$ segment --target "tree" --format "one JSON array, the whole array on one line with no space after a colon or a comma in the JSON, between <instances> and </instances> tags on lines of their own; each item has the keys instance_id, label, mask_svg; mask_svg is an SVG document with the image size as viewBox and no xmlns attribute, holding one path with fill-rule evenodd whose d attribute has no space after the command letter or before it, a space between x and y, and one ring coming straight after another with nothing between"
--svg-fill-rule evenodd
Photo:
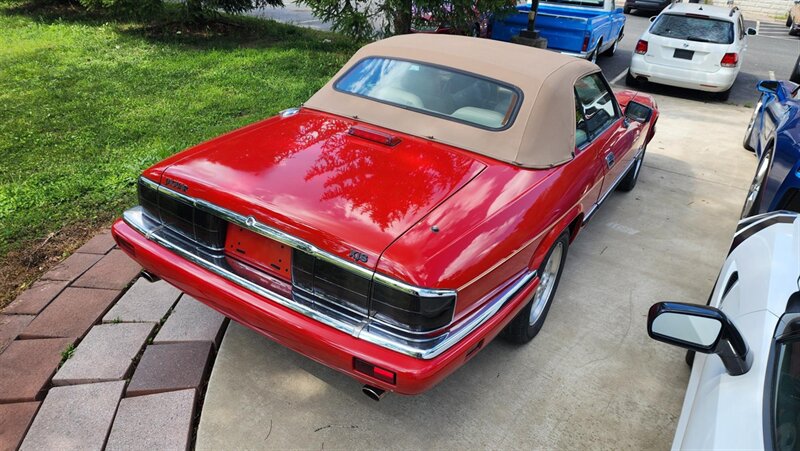
<instances>
[{"instance_id":1,"label":"tree","mask_svg":"<svg viewBox=\"0 0 800 451\"><path fill-rule=\"evenodd\" d=\"M451 27L454 33L463 34L470 34L483 16L503 15L513 10L515 2L506 0L452 0L445 2L437 0L296 0L311 8L315 16L324 21L332 23L332 29L346 34L358 39L367 39L381 36L409 33L413 27L421 28L442 25Z\"/></svg>"}]
</instances>

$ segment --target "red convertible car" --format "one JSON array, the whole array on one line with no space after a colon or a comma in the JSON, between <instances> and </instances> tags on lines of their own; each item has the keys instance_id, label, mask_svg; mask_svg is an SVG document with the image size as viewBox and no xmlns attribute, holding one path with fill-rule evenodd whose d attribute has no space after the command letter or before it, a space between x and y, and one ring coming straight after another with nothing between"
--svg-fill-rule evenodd
<instances>
[{"instance_id":1,"label":"red convertible car","mask_svg":"<svg viewBox=\"0 0 800 451\"><path fill-rule=\"evenodd\" d=\"M540 331L553 299L570 243L611 191L633 189L658 116L653 98L627 90L614 95L596 64L520 45L455 36L418 34L394 37L366 45L304 105L186 150L146 170L138 181L139 204L113 225L115 241L153 277L160 277L227 316L304 355L360 380L365 393L377 400L387 391L409 394L423 393L465 363L501 332L512 342L526 343Z\"/></svg>"}]
</instances>

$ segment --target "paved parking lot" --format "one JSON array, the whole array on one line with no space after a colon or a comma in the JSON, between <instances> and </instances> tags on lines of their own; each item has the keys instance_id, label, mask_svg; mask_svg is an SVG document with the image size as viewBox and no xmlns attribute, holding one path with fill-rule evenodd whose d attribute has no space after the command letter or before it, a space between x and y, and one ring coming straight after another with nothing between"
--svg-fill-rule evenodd
<instances>
[{"instance_id":1,"label":"paved parking lot","mask_svg":"<svg viewBox=\"0 0 800 451\"><path fill-rule=\"evenodd\" d=\"M781 23L746 20L746 26L756 28L762 35L749 37L748 48L744 55L742 68L734 86L728 103L752 106L757 102L759 95L755 88L757 81L765 79L788 79L795 61L800 53L800 38L788 35L788 29ZM609 80L617 81L619 85L624 85L624 76L629 66L634 47L639 38L649 25L649 15L636 13L627 15L625 36L616 55L610 58L601 56L597 62ZM638 89L647 92L707 102L717 102L713 96L690 90L649 84Z\"/></svg>"},{"instance_id":2,"label":"paved parking lot","mask_svg":"<svg viewBox=\"0 0 800 451\"><path fill-rule=\"evenodd\" d=\"M378 404L362 395L358 382L294 353L234 323L228 328L209 383L197 438L197 449L246 448L450 449L467 447L537 449L664 449L670 446L689 375L681 350L649 340L645 329L647 308L661 299L705 303L725 256L757 160L741 147L741 137L758 96L754 86L758 79L787 78L798 51L796 38L768 35L751 38L743 68L728 104L686 90L649 86L643 89L656 95L662 115L654 141L650 144L639 184L631 194L613 194L570 248L566 269L548 320L539 336L527 346L515 347L497 339L464 367L428 393L413 398L390 394ZM636 41L649 22L646 16L629 15L627 33L617 56L598 61L609 79L621 80Z\"/></svg>"}]
</instances>

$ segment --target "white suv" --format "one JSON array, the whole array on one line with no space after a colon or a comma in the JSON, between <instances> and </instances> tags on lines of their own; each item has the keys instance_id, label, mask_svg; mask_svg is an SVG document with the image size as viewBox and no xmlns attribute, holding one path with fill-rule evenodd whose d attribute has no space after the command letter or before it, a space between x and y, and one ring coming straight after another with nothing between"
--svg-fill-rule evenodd
<instances>
[{"instance_id":1,"label":"white suv","mask_svg":"<svg viewBox=\"0 0 800 451\"><path fill-rule=\"evenodd\" d=\"M626 79L628 85L635 86L640 80L679 87L718 93L721 100L727 100L741 66L742 55L746 48L747 36L757 34L754 28L745 29L742 15L738 8L728 8L701 4L675 3L656 17L637 43Z\"/></svg>"}]
</instances>

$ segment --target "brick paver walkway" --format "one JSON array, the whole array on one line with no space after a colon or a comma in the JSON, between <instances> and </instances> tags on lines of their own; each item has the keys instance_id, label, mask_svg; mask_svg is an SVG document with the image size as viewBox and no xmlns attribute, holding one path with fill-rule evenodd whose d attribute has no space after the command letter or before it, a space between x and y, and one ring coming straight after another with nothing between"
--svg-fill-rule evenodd
<instances>
[{"instance_id":1,"label":"brick paver walkway","mask_svg":"<svg viewBox=\"0 0 800 451\"><path fill-rule=\"evenodd\" d=\"M116 248L110 233L104 230L47 273L0 313L0 451L22 449L187 449L193 446L193 434L217 347L227 324L226 318L162 281L152 283L137 277L141 269L124 252Z\"/></svg>"}]
</instances>

